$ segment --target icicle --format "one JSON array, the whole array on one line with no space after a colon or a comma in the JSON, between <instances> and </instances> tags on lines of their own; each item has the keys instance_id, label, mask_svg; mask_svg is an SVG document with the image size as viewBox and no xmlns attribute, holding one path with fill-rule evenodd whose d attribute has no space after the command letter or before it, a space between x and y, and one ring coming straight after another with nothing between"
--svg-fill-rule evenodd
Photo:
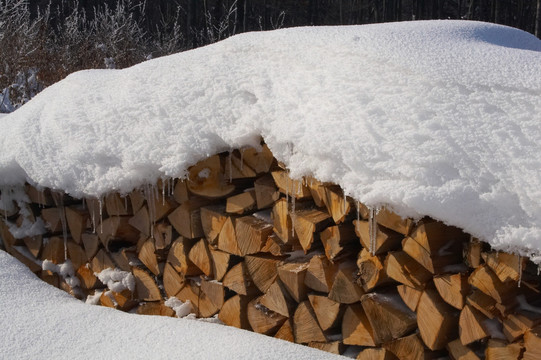
<instances>
[{"instance_id":1,"label":"icicle","mask_svg":"<svg viewBox=\"0 0 541 360\"><path fill-rule=\"evenodd\" d=\"M92 215L93 232L95 235L96 231L96 227L95 210L95 206L92 206L92 212L91 217Z\"/></svg>"},{"instance_id":2,"label":"icicle","mask_svg":"<svg viewBox=\"0 0 541 360\"><path fill-rule=\"evenodd\" d=\"M103 201L101 197L99 198L98 199L99 208L100 222L100 233L103 233L103 211L102 209L103 205Z\"/></svg>"},{"instance_id":3,"label":"icicle","mask_svg":"<svg viewBox=\"0 0 541 360\"><path fill-rule=\"evenodd\" d=\"M522 287L521 286L522 277L523 269L523 265L522 259L520 255L516 255L518 256L519 267L519 271L518 288Z\"/></svg>"},{"instance_id":4,"label":"icicle","mask_svg":"<svg viewBox=\"0 0 541 360\"><path fill-rule=\"evenodd\" d=\"M541 270L541 264L539 264L537 270L537 274L539 277Z\"/></svg>"},{"instance_id":5,"label":"icicle","mask_svg":"<svg viewBox=\"0 0 541 360\"><path fill-rule=\"evenodd\" d=\"M370 253L373 257L375 255L377 234L377 230L376 213L376 209L374 208L370 208L369 219L369 235L370 239L369 250Z\"/></svg>"},{"instance_id":6,"label":"icicle","mask_svg":"<svg viewBox=\"0 0 541 360\"><path fill-rule=\"evenodd\" d=\"M228 161L229 169L229 183L232 183L232 151L229 151Z\"/></svg>"},{"instance_id":7,"label":"icicle","mask_svg":"<svg viewBox=\"0 0 541 360\"><path fill-rule=\"evenodd\" d=\"M87 205L86 207L86 202L85 198L82 198L82 206L83 210L87 210L86 209Z\"/></svg>"},{"instance_id":8,"label":"icicle","mask_svg":"<svg viewBox=\"0 0 541 360\"><path fill-rule=\"evenodd\" d=\"M165 190L166 180L162 180L162 206L165 206Z\"/></svg>"},{"instance_id":9,"label":"icicle","mask_svg":"<svg viewBox=\"0 0 541 360\"><path fill-rule=\"evenodd\" d=\"M295 222L296 216L295 211L296 201L296 197L292 195L292 204L291 219L292 223L291 236L294 237ZM299 180L298 185L297 193L300 193L301 189L301 183Z\"/></svg>"},{"instance_id":10,"label":"icicle","mask_svg":"<svg viewBox=\"0 0 541 360\"><path fill-rule=\"evenodd\" d=\"M124 197L124 203L125 211L128 212L128 202L127 198L128 199L127 195L125 196Z\"/></svg>"},{"instance_id":11,"label":"icicle","mask_svg":"<svg viewBox=\"0 0 541 360\"><path fill-rule=\"evenodd\" d=\"M289 180L290 182L289 175L286 179L286 190L285 188L286 194L286 203L289 203Z\"/></svg>"},{"instance_id":12,"label":"icicle","mask_svg":"<svg viewBox=\"0 0 541 360\"><path fill-rule=\"evenodd\" d=\"M243 162L244 152L244 148L241 148L240 151L241 156L240 159L240 171L243 171L243 166L244 160Z\"/></svg>"},{"instance_id":13,"label":"icicle","mask_svg":"<svg viewBox=\"0 0 541 360\"><path fill-rule=\"evenodd\" d=\"M343 195L343 212L344 216L346 215L347 205L347 203L346 194L344 190Z\"/></svg>"},{"instance_id":14,"label":"icicle","mask_svg":"<svg viewBox=\"0 0 541 360\"><path fill-rule=\"evenodd\" d=\"M356 218L358 222L360 219L360 203L358 200L356 203Z\"/></svg>"}]
</instances>

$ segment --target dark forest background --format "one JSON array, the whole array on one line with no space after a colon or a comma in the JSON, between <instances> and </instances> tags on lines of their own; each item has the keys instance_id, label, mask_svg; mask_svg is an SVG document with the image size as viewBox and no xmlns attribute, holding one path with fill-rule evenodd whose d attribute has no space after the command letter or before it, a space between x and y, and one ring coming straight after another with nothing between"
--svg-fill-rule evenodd
<instances>
[{"instance_id":1,"label":"dark forest background","mask_svg":"<svg viewBox=\"0 0 541 360\"><path fill-rule=\"evenodd\" d=\"M209 44L242 32L268 30L294 26L343 25L430 19L458 19L487 21L516 27L540 36L541 0L167 0L0 0L0 112L11 112L44 88L75 71L90 68L124 68L149 59Z\"/></svg>"}]
</instances>

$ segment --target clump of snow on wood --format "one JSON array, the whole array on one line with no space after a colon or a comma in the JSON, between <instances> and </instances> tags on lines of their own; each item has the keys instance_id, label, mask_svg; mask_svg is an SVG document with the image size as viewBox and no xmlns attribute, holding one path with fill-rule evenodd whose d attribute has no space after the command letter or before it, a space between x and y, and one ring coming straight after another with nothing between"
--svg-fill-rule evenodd
<instances>
[{"instance_id":1,"label":"clump of snow on wood","mask_svg":"<svg viewBox=\"0 0 541 360\"><path fill-rule=\"evenodd\" d=\"M111 191L129 192L132 188L168 177L184 177L188 167L213 154L250 146L257 147L261 135L275 156L289 167L294 178L305 175L340 184L346 193L369 206L389 205L402 216L417 217L427 215L459 227L502 250L520 251L523 255L540 255L541 245L541 92L541 41L532 35L516 29L486 23L463 21L425 21L356 26L299 28L239 35L203 48L153 60L122 70L81 71L50 87L14 113L0 119L0 184L11 185L26 181L55 189L62 189L75 196L86 195L100 196Z\"/></svg>"},{"instance_id":2,"label":"clump of snow on wood","mask_svg":"<svg viewBox=\"0 0 541 360\"><path fill-rule=\"evenodd\" d=\"M171 297L166 300L164 304L169 307L175 311L177 317L181 318L186 316L190 314L192 311L192 306L190 301L188 300L184 302L175 297Z\"/></svg>"},{"instance_id":3,"label":"clump of snow on wood","mask_svg":"<svg viewBox=\"0 0 541 360\"><path fill-rule=\"evenodd\" d=\"M146 359L336 359L340 357L328 353L243 330L210 323L175 318L133 315L104 307L88 306L64 292L40 280L27 268L5 252L0 251L0 283L2 287L0 294L0 327L2 331L0 338L1 357L7 359L42 359L46 348L46 358L92 359L99 355L108 358Z\"/></svg>"},{"instance_id":4,"label":"clump of snow on wood","mask_svg":"<svg viewBox=\"0 0 541 360\"><path fill-rule=\"evenodd\" d=\"M71 288L81 285L79 279L76 277L72 262L68 258L64 263L56 264L51 261L47 259L42 261L42 269L48 271L52 271L50 272L56 273L62 277Z\"/></svg>"},{"instance_id":5,"label":"clump of snow on wood","mask_svg":"<svg viewBox=\"0 0 541 360\"><path fill-rule=\"evenodd\" d=\"M100 272L95 274L101 282L107 286L109 290L119 293L127 289L132 292L135 290L135 278L131 272L123 271L117 268L106 268Z\"/></svg>"}]
</instances>

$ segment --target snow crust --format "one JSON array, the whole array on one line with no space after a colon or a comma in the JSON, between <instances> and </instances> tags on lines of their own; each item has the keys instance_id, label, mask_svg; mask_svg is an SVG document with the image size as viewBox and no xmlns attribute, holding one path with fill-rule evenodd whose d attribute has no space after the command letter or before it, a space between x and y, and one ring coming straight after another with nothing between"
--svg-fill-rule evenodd
<instances>
[{"instance_id":1,"label":"snow crust","mask_svg":"<svg viewBox=\"0 0 541 360\"><path fill-rule=\"evenodd\" d=\"M0 338L0 357L4 359L40 359L44 358L65 359L92 359L97 357L111 359L315 359L337 359L341 357L296 344L290 343L255 333L206 322L174 318L134 315L99 306L89 306L40 280L23 265L5 252L0 251L0 283L2 287L0 294L0 327L2 331Z\"/></svg>"},{"instance_id":2,"label":"snow crust","mask_svg":"<svg viewBox=\"0 0 541 360\"><path fill-rule=\"evenodd\" d=\"M100 196L111 191L125 192L163 177L184 177L187 168L205 157L234 148L257 145L261 135L275 156L290 168L292 176L310 175L340 184L348 195L370 206L389 205L401 215L415 217L427 215L462 228L499 249L518 252L540 261L541 231L541 41L530 34L512 28L485 23L461 21L423 21L344 27L298 28L262 33L242 34L213 45L139 64L126 70L96 70L79 72L48 88L17 111L0 119L0 185L13 185L25 181L78 195Z\"/></svg>"}]
</instances>

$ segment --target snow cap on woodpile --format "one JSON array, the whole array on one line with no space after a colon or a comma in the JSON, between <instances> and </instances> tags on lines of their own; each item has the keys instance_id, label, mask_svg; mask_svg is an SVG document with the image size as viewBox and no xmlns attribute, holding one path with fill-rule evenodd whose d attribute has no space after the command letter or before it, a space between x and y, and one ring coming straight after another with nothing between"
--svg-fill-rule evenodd
<instances>
[{"instance_id":1,"label":"snow cap on woodpile","mask_svg":"<svg viewBox=\"0 0 541 360\"><path fill-rule=\"evenodd\" d=\"M103 194L112 191L126 192L144 183L152 183L161 177L183 177L187 168L211 154L245 146L257 146L261 135L277 158L290 168L292 177L307 175L340 184L347 194L370 206L389 205L402 216L428 215L461 228L499 248L532 256L541 253L541 40L517 29L485 23L462 21L425 21L342 27L316 27L243 34L207 47L149 61L124 70L97 70L77 72L45 90L20 109L0 119L0 185L12 185L23 181L63 190L75 196Z\"/></svg>"}]
</instances>

